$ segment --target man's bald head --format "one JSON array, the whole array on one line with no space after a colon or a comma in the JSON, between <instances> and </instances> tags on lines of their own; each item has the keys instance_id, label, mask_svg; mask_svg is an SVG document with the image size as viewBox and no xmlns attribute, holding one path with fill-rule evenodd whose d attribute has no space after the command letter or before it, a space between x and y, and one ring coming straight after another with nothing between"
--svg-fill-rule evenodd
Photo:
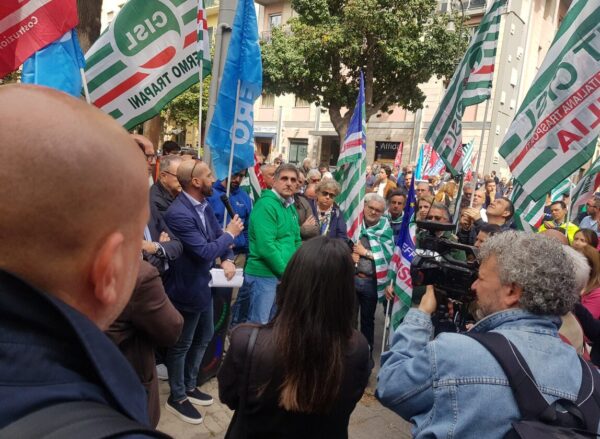
<instances>
[{"instance_id":1,"label":"man's bald head","mask_svg":"<svg viewBox=\"0 0 600 439\"><path fill-rule=\"evenodd\" d=\"M111 118L96 108L62 93L43 87L19 85L0 86L0 125L4 146L0 150L0 268L10 271L53 294L77 308L101 326L115 313L123 300L128 300L137 270L144 224L148 216L146 166L142 153L128 133ZM88 309L96 299L103 303L96 305L98 316ZM103 309L104 305L112 305L111 309Z\"/></svg>"}]
</instances>

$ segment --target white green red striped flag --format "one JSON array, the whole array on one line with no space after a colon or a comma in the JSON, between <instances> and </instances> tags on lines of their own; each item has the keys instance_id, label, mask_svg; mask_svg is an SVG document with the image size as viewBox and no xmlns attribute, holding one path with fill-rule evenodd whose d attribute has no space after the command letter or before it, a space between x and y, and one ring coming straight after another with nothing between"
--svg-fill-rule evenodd
<instances>
[{"instance_id":1,"label":"white green red striped flag","mask_svg":"<svg viewBox=\"0 0 600 439\"><path fill-rule=\"evenodd\" d=\"M457 68L452 78L442 101L430 125L425 138L439 154L446 165L448 171L455 175L462 172L464 164L462 158L462 117L466 107L483 102L490 97L495 64L495 60L501 16L507 0L494 0L484 16L477 31L474 35L462 61Z\"/></svg>"},{"instance_id":2,"label":"white green red striped flag","mask_svg":"<svg viewBox=\"0 0 600 439\"><path fill-rule=\"evenodd\" d=\"M578 183L573 192L571 200L571 219L574 219L577 215L581 206L594 196L595 191L600 185L600 158L599 156Z\"/></svg>"},{"instance_id":3,"label":"white green red striped flag","mask_svg":"<svg viewBox=\"0 0 600 439\"><path fill-rule=\"evenodd\" d=\"M253 201L257 201L260 197L263 189L267 188L266 187L261 171L261 165L256 154L254 154L254 164L252 168L248 168L247 192L249 193L250 197Z\"/></svg>"},{"instance_id":4,"label":"white green red striped flag","mask_svg":"<svg viewBox=\"0 0 600 439\"><path fill-rule=\"evenodd\" d=\"M337 164L336 179L341 184L341 191L336 200L343 214L347 227L348 237L356 243L359 238L363 216L363 203L365 194L366 178L366 111L365 107L363 75L361 71L358 99L348 129Z\"/></svg>"},{"instance_id":5,"label":"white green red striped flag","mask_svg":"<svg viewBox=\"0 0 600 439\"><path fill-rule=\"evenodd\" d=\"M561 182L552 190L550 194L552 202L557 201L561 201L564 194L570 194L573 187L570 178L566 178Z\"/></svg>"},{"instance_id":6,"label":"white green red striped flag","mask_svg":"<svg viewBox=\"0 0 600 439\"><path fill-rule=\"evenodd\" d=\"M574 0L566 15L535 79L505 137L499 152L508 164L514 177L521 185L528 197L534 200L542 198L562 181L582 166L592 157L600 130L600 107L598 103L600 96L600 34L597 27L600 20L600 1Z\"/></svg>"},{"instance_id":7,"label":"white green red striped flag","mask_svg":"<svg viewBox=\"0 0 600 439\"><path fill-rule=\"evenodd\" d=\"M203 77L211 70L208 35L204 30L199 34L199 28L204 29L205 25L204 15L197 0L128 0L114 20L86 54L86 73L91 100L98 107L113 117L128 130L153 117L169 102L199 80L199 68L203 68Z\"/></svg>"}]
</instances>

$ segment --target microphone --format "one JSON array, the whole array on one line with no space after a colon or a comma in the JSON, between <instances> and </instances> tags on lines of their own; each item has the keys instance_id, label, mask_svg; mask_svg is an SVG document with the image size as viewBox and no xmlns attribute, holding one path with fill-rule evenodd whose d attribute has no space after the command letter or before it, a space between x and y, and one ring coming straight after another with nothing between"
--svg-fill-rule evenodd
<instances>
[{"instance_id":1,"label":"microphone","mask_svg":"<svg viewBox=\"0 0 600 439\"><path fill-rule=\"evenodd\" d=\"M235 215L235 213L231 205L228 197L226 194L222 194L220 197L221 200L225 207L225 208L231 219L233 219Z\"/></svg>"}]
</instances>

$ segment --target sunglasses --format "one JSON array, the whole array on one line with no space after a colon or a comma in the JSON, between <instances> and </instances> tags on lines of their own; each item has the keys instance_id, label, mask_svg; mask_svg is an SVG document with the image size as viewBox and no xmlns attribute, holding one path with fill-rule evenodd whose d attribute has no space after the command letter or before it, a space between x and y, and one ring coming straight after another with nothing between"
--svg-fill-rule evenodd
<instances>
[{"instance_id":1,"label":"sunglasses","mask_svg":"<svg viewBox=\"0 0 600 439\"><path fill-rule=\"evenodd\" d=\"M333 199L335 198L337 194L325 191L321 191L321 195L325 196L326 197Z\"/></svg>"},{"instance_id":2,"label":"sunglasses","mask_svg":"<svg viewBox=\"0 0 600 439\"><path fill-rule=\"evenodd\" d=\"M445 217L441 216L433 215L429 215L425 218L429 221L441 221L445 219Z\"/></svg>"},{"instance_id":3,"label":"sunglasses","mask_svg":"<svg viewBox=\"0 0 600 439\"><path fill-rule=\"evenodd\" d=\"M195 160L194 166L192 168L190 175L190 182L194 177L194 172L197 165L200 161L201 160Z\"/></svg>"}]
</instances>

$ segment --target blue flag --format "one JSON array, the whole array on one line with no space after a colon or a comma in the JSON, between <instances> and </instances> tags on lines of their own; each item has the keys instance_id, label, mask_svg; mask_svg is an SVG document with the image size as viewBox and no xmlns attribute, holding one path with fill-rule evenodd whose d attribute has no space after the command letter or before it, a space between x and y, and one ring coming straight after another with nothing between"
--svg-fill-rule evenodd
<instances>
[{"instance_id":1,"label":"blue flag","mask_svg":"<svg viewBox=\"0 0 600 439\"><path fill-rule=\"evenodd\" d=\"M212 162L218 179L227 178L230 158L232 130L234 139L234 151L232 175L254 165L254 143L253 126L254 122L253 107L255 100L260 96L262 89L262 67L257 24L257 19L253 0L240 0L238 4L221 83L215 109L212 120L207 132L206 142L210 148ZM239 82L239 90L238 111L235 115L237 83Z\"/></svg>"},{"instance_id":2,"label":"blue flag","mask_svg":"<svg viewBox=\"0 0 600 439\"><path fill-rule=\"evenodd\" d=\"M392 317L391 321L393 330L397 328L410 308L413 288L410 273L410 266L415 255L415 225L413 218L415 212L416 200L415 189L414 185L415 179L415 175L413 174L404 210L400 231L392 259L388 276L392 283L394 291L394 301L392 309Z\"/></svg>"},{"instance_id":3,"label":"blue flag","mask_svg":"<svg viewBox=\"0 0 600 439\"><path fill-rule=\"evenodd\" d=\"M35 53L24 62L22 70L21 82L46 86L57 89L77 97L81 96L82 83L80 68L85 67L85 60L78 41L76 30L73 29L66 33L59 39L51 43Z\"/></svg>"},{"instance_id":4,"label":"blue flag","mask_svg":"<svg viewBox=\"0 0 600 439\"><path fill-rule=\"evenodd\" d=\"M424 165L423 161L424 157L424 145L421 145L417 162L415 169L414 175L416 180L421 180L422 178L422 173Z\"/></svg>"}]
</instances>

